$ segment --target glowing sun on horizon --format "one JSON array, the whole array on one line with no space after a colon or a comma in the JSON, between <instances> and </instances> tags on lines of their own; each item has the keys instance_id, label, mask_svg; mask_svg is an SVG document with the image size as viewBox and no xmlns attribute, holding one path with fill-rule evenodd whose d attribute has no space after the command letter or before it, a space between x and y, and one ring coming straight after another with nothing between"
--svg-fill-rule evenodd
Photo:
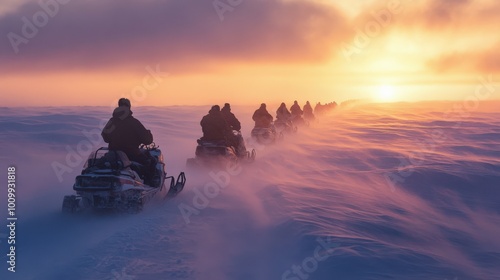
<instances>
[{"instance_id":1,"label":"glowing sun on horizon","mask_svg":"<svg viewBox=\"0 0 500 280\"><path fill-rule=\"evenodd\" d=\"M393 86L387 85L383 85L379 87L378 92L376 95L376 100L380 102L391 102L395 101L395 91Z\"/></svg>"}]
</instances>

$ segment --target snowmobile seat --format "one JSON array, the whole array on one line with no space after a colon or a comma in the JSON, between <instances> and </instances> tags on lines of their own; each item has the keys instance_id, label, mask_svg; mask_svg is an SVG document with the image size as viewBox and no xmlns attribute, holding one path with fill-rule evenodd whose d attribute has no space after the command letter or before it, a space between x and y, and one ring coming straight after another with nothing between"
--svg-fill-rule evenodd
<instances>
[{"instance_id":1,"label":"snowmobile seat","mask_svg":"<svg viewBox=\"0 0 500 280\"><path fill-rule=\"evenodd\" d=\"M93 159L89 160L89 166L96 166L100 169L122 170L130 166L132 164L131 163L123 152L119 151L109 151L101 157L97 159Z\"/></svg>"}]
</instances>

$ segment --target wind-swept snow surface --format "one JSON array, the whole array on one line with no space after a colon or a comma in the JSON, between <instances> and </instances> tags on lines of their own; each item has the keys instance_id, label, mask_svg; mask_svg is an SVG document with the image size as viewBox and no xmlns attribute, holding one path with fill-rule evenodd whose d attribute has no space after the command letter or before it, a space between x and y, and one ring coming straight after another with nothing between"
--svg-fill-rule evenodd
<instances>
[{"instance_id":1,"label":"wind-swept snow surface","mask_svg":"<svg viewBox=\"0 0 500 280\"><path fill-rule=\"evenodd\" d=\"M216 280L275 279L500 279L500 122L499 103L483 102L476 111L454 113L455 103L428 103L354 106L335 110L307 128L303 128L272 147L253 146L258 150L256 162L236 169L186 171L188 182L185 189L178 197L163 204L148 205L143 213L135 215L120 215L93 213L70 217L60 214L63 195L72 193L72 185L90 151L103 145L99 137L100 130L111 114L111 109L101 107L20 109L3 107L0 114L1 180L7 182L7 166L17 167L17 184L16 273L8 272L6 226L1 231L1 279L212 279ZM186 158L193 157L197 138L201 136L199 120L208 111L208 107L154 107L132 108L136 117L153 132L155 140L166 156L167 172L172 175L184 170ZM245 138L250 136L252 108L234 107L233 111L242 122ZM6 187L1 188L2 222L7 224L6 208L7 194Z\"/></svg>"}]
</instances>

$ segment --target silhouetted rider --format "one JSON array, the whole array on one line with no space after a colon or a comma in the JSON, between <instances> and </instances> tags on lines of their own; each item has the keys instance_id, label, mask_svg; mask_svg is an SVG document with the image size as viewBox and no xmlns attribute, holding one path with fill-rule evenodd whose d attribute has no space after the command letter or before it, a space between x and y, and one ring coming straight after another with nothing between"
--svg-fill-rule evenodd
<instances>
[{"instance_id":1,"label":"silhouetted rider","mask_svg":"<svg viewBox=\"0 0 500 280\"><path fill-rule=\"evenodd\" d=\"M130 100L125 98L121 98L118 103L118 107L114 110L113 115L104 128L101 134L105 142L109 144L108 147L111 150L119 150L125 152L131 161L138 162L146 166L151 165L151 159L140 151L139 147L141 144L148 145L153 142L153 137L151 131L146 129L141 122L132 116L131 105Z\"/></svg>"},{"instance_id":2,"label":"silhouetted rider","mask_svg":"<svg viewBox=\"0 0 500 280\"><path fill-rule=\"evenodd\" d=\"M220 106L214 104L207 115L203 117L200 123L202 127L203 135L202 140L209 141L227 141L226 136L231 132L231 128L226 122L220 110Z\"/></svg>"},{"instance_id":3,"label":"silhouetted rider","mask_svg":"<svg viewBox=\"0 0 500 280\"><path fill-rule=\"evenodd\" d=\"M285 103L283 102L277 110L276 113L276 119L280 121L285 123L289 122L291 118L291 114L288 110Z\"/></svg>"},{"instance_id":4,"label":"silhouetted rider","mask_svg":"<svg viewBox=\"0 0 500 280\"><path fill-rule=\"evenodd\" d=\"M294 105L290 108L290 112L291 112L293 118L296 118L302 116L303 112L300 106L297 101L294 101Z\"/></svg>"},{"instance_id":5,"label":"silhouetted rider","mask_svg":"<svg viewBox=\"0 0 500 280\"><path fill-rule=\"evenodd\" d=\"M221 110L222 115L224 118L226 122L231 128L233 130L239 131L241 130L241 126L240 122L236 117L231 111L231 108L229 103L225 103L224 107Z\"/></svg>"},{"instance_id":6,"label":"silhouetted rider","mask_svg":"<svg viewBox=\"0 0 500 280\"><path fill-rule=\"evenodd\" d=\"M240 132L241 128L241 124L234 114L231 112L231 108L229 103L225 103L224 107L221 109L221 113L229 127L233 130ZM243 137L242 137L241 133L234 134L231 130L227 137L227 139L231 146L235 147L238 156L246 156L246 149Z\"/></svg>"},{"instance_id":7,"label":"silhouetted rider","mask_svg":"<svg viewBox=\"0 0 500 280\"><path fill-rule=\"evenodd\" d=\"M273 120L273 118L271 114L267 111L265 103L262 103L259 109L256 110L253 115L252 118L255 122L255 127L260 128L266 128L270 127Z\"/></svg>"},{"instance_id":8,"label":"silhouetted rider","mask_svg":"<svg viewBox=\"0 0 500 280\"><path fill-rule=\"evenodd\" d=\"M300 106L297 101L294 101L294 103L290 109L290 110L292 117L292 122L296 125L301 125L305 123L303 117L302 119L303 112Z\"/></svg>"},{"instance_id":9,"label":"silhouetted rider","mask_svg":"<svg viewBox=\"0 0 500 280\"><path fill-rule=\"evenodd\" d=\"M315 118L313 111L313 110L312 106L311 106L309 101L307 101L303 108L303 112L304 118L308 119L309 120L314 120Z\"/></svg>"}]
</instances>

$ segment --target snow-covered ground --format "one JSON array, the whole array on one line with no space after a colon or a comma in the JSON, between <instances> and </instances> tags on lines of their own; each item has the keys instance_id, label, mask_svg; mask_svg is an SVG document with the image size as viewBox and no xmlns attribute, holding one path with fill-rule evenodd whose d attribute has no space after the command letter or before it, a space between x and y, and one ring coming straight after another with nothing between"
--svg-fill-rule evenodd
<instances>
[{"instance_id":1,"label":"snow-covered ground","mask_svg":"<svg viewBox=\"0 0 500 280\"><path fill-rule=\"evenodd\" d=\"M453 111L460 103L442 103L370 104L341 108L321 117L319 122L274 146L257 148L257 161L241 170L187 171L187 188L175 199L162 204L149 205L142 213L135 215L115 215L93 214L71 217L63 216L60 211L63 195L72 193L72 184L90 150L102 145L98 133L113 109L102 107L33 108L1 108L0 113L0 154L1 162L0 217L1 279L212 279L216 280L319 279L500 279L500 129L500 102L482 103L471 111ZM174 175L185 169L186 158L193 157L197 138L201 136L199 121L209 107L142 107L133 109L135 116L149 128L166 156L168 174ZM7 168L11 164L17 168L16 273L7 272L7 221ZM249 137L252 123L250 116L254 108L236 107L232 109L242 122L244 136Z\"/></svg>"}]
</instances>

